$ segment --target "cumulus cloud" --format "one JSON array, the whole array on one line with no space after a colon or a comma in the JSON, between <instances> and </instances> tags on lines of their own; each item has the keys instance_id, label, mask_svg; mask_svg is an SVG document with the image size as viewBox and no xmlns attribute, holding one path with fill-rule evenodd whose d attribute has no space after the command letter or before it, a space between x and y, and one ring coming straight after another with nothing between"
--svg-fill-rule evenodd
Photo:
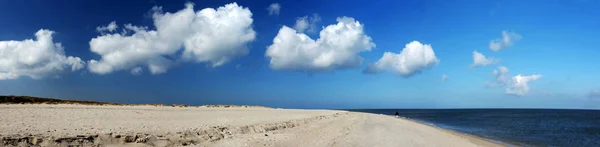
<instances>
[{"instance_id":1,"label":"cumulus cloud","mask_svg":"<svg viewBox=\"0 0 600 147\"><path fill-rule=\"evenodd\" d=\"M443 75L442 76L442 81L444 81L448 80L448 76L445 74Z\"/></svg>"},{"instance_id":2,"label":"cumulus cloud","mask_svg":"<svg viewBox=\"0 0 600 147\"><path fill-rule=\"evenodd\" d=\"M536 80L542 77L539 75L538 74L526 76L520 74L518 75L513 77L508 86L505 93L511 95L522 96L528 93L529 92L529 88L528 83Z\"/></svg>"},{"instance_id":3,"label":"cumulus cloud","mask_svg":"<svg viewBox=\"0 0 600 147\"><path fill-rule=\"evenodd\" d=\"M269 13L269 15L279 15L280 13L281 5L278 3L272 3L272 5L271 3L267 9Z\"/></svg>"},{"instance_id":4,"label":"cumulus cloud","mask_svg":"<svg viewBox=\"0 0 600 147\"><path fill-rule=\"evenodd\" d=\"M294 29L298 32L302 33L305 31L307 31L309 33L316 33L317 27L317 23L321 21L321 19L319 15L317 14L312 14L314 15L310 17L306 16L298 18L297 18L295 26L294 24Z\"/></svg>"},{"instance_id":5,"label":"cumulus cloud","mask_svg":"<svg viewBox=\"0 0 600 147\"><path fill-rule=\"evenodd\" d=\"M519 96L523 96L527 94L528 93L530 88L529 89L528 83L534 81L535 81L540 78L541 78L541 75L537 74L527 76L519 74L509 79L510 75L509 70L506 66L500 66L492 72L492 74L495 78L495 82L487 82L486 85L488 87L506 87L505 92L506 94Z\"/></svg>"},{"instance_id":6,"label":"cumulus cloud","mask_svg":"<svg viewBox=\"0 0 600 147\"><path fill-rule=\"evenodd\" d=\"M490 45L489 46L492 51L499 51L508 47L512 46L514 43L514 42L519 40L522 38L521 35L520 35L516 33L507 31L503 31L502 34L502 38L497 39L490 41Z\"/></svg>"},{"instance_id":7,"label":"cumulus cloud","mask_svg":"<svg viewBox=\"0 0 600 147\"><path fill-rule=\"evenodd\" d=\"M100 26L96 28L96 31L100 33L105 33L106 31L111 32L112 32L116 31L118 27L116 23L116 21L112 21L111 23L106 26Z\"/></svg>"},{"instance_id":8,"label":"cumulus cloud","mask_svg":"<svg viewBox=\"0 0 600 147\"><path fill-rule=\"evenodd\" d=\"M368 66L363 72L366 73L376 73L386 71L393 71L397 74L401 76L408 77L415 74L420 72L425 69L429 68L438 63L439 61L436 56L431 45L427 44L422 44L417 41L413 41L407 44L406 44L404 49L398 54L390 52L385 52L382 58L376 62Z\"/></svg>"},{"instance_id":9,"label":"cumulus cloud","mask_svg":"<svg viewBox=\"0 0 600 147\"><path fill-rule=\"evenodd\" d=\"M49 30L41 29L35 33L36 39L28 39L20 41L8 40L10 41L0 41L0 80L15 79L21 76L28 76L35 79L38 79L56 74L64 70L76 71L84 67L85 64L79 57L65 56L64 49L60 43L54 43L52 36L54 32Z\"/></svg>"},{"instance_id":10,"label":"cumulus cloud","mask_svg":"<svg viewBox=\"0 0 600 147\"><path fill-rule=\"evenodd\" d=\"M235 3L228 4L217 9L207 8L194 12L193 4L188 3L185 8L174 13L163 13L161 7L154 7L152 16L156 30L150 30L145 26L136 26L129 24L124 25L123 32L121 33L104 34L92 39L89 44L92 52L100 55L102 59L88 61L90 71L99 74L105 74L121 70L130 70L132 74L140 74L145 67L153 74L165 73L176 61L207 62L214 67L220 66L237 57L248 55L248 49L246 45L255 39L256 34L252 28L252 14L249 9L239 6Z\"/></svg>"},{"instance_id":11,"label":"cumulus cloud","mask_svg":"<svg viewBox=\"0 0 600 147\"><path fill-rule=\"evenodd\" d=\"M486 57L482 54L476 51L473 51L473 62L475 63L471 64L472 69L473 68L478 67L485 66L493 64L496 64L501 60L493 58L488 58Z\"/></svg>"},{"instance_id":12,"label":"cumulus cloud","mask_svg":"<svg viewBox=\"0 0 600 147\"><path fill-rule=\"evenodd\" d=\"M600 98L600 89L598 89L590 91L589 95L588 93L589 98Z\"/></svg>"},{"instance_id":13,"label":"cumulus cloud","mask_svg":"<svg viewBox=\"0 0 600 147\"><path fill-rule=\"evenodd\" d=\"M305 34L299 33L295 30L286 26L282 27L273 41L273 44L269 45L266 52L266 56L270 58L270 67L275 70L296 71L318 72L338 70L338 69L353 68L360 66L364 59L358 55L359 52L370 51L375 46L370 37L365 34L363 30L363 24L349 17L341 17L337 19L338 24L329 25L320 31L320 38L313 40Z\"/></svg>"}]
</instances>

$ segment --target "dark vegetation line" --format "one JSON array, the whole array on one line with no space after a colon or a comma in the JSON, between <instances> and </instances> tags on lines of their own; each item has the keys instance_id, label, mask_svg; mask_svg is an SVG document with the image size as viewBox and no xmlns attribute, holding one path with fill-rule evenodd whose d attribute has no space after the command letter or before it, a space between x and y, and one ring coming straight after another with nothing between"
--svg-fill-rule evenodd
<instances>
[{"instance_id":1,"label":"dark vegetation line","mask_svg":"<svg viewBox=\"0 0 600 147\"><path fill-rule=\"evenodd\" d=\"M164 104L124 104L105 102L88 101L76 100L64 100L53 98L45 98L26 96L14 96L10 95L8 96L4 96L0 95L0 104L69 104L92 105L103 105L126 106L138 106L142 105L149 106L168 106ZM250 107L259 108L269 108L264 106L234 105L202 105L202 107L227 108L237 108L242 107L246 108ZM185 104L172 104L171 107L189 107ZM195 107L200 107L198 106L192 106Z\"/></svg>"},{"instance_id":2,"label":"dark vegetation line","mask_svg":"<svg viewBox=\"0 0 600 147\"><path fill-rule=\"evenodd\" d=\"M89 101L71 100L64 100L52 98L43 98L27 96L14 96L10 95L8 96L0 96L0 104L75 104L96 105L123 105L123 104L104 102Z\"/></svg>"}]
</instances>

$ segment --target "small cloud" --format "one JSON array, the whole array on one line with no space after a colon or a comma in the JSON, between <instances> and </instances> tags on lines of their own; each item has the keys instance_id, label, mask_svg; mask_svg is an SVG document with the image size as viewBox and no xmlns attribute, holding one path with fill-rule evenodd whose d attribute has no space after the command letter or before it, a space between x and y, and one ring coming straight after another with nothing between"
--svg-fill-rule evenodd
<instances>
[{"instance_id":1,"label":"small cloud","mask_svg":"<svg viewBox=\"0 0 600 147\"><path fill-rule=\"evenodd\" d=\"M473 51L473 64L469 65L473 68L484 66L490 65L492 64L496 64L501 60L493 58L488 58L486 57L482 54L476 51Z\"/></svg>"},{"instance_id":2,"label":"small cloud","mask_svg":"<svg viewBox=\"0 0 600 147\"><path fill-rule=\"evenodd\" d=\"M524 76L519 74L519 75L513 77L510 83L506 89L506 94L519 96L523 96L527 94L529 92L529 88L528 83L534 81L542 77L538 74L534 75Z\"/></svg>"},{"instance_id":3,"label":"small cloud","mask_svg":"<svg viewBox=\"0 0 600 147\"><path fill-rule=\"evenodd\" d=\"M598 89L590 91L590 93L588 95L589 98L600 99L600 89Z\"/></svg>"},{"instance_id":4,"label":"small cloud","mask_svg":"<svg viewBox=\"0 0 600 147\"><path fill-rule=\"evenodd\" d=\"M492 74L495 78L495 81L486 83L486 87L492 88L501 87L505 86L508 82L509 81L507 77L509 76L509 70L507 67L503 66L500 66L492 72Z\"/></svg>"},{"instance_id":5,"label":"small cloud","mask_svg":"<svg viewBox=\"0 0 600 147\"><path fill-rule=\"evenodd\" d=\"M272 3L272 5L271 3L267 9L269 13L269 15L279 15L280 13L281 5L278 3Z\"/></svg>"},{"instance_id":6,"label":"small cloud","mask_svg":"<svg viewBox=\"0 0 600 147\"><path fill-rule=\"evenodd\" d=\"M541 75L537 74L533 75L529 75L527 76L519 74L515 76L510 79L507 78L510 77L509 70L506 66L500 66L491 73L495 77L495 81L491 82L486 82L485 86L489 88L506 87L505 92L508 95L523 96L529 93L530 89L528 85L529 82L535 81L540 78L541 78Z\"/></svg>"},{"instance_id":7,"label":"small cloud","mask_svg":"<svg viewBox=\"0 0 600 147\"><path fill-rule=\"evenodd\" d=\"M507 67L503 66L499 66L498 69L493 71L493 75L496 77L496 81L500 83L505 83L509 80L506 77L508 76L509 70Z\"/></svg>"},{"instance_id":8,"label":"small cloud","mask_svg":"<svg viewBox=\"0 0 600 147\"><path fill-rule=\"evenodd\" d=\"M382 58L381 58L376 62L368 66L362 73L377 73L385 71L393 71L397 74L401 76L408 77L420 72L435 65L440 62L436 56L433 49L430 44L422 44L417 41L413 41L407 44L406 44L404 49L398 54L390 52L385 52Z\"/></svg>"},{"instance_id":9,"label":"small cloud","mask_svg":"<svg viewBox=\"0 0 600 147\"><path fill-rule=\"evenodd\" d=\"M514 43L522 38L522 36L516 33L507 31L503 31L502 34L503 37L501 38L490 41L490 45L489 46L492 51L499 51L509 47L513 45Z\"/></svg>"},{"instance_id":10,"label":"small cloud","mask_svg":"<svg viewBox=\"0 0 600 147\"><path fill-rule=\"evenodd\" d=\"M445 74L443 75L442 76L442 81L444 81L448 80L448 76Z\"/></svg>"},{"instance_id":11,"label":"small cloud","mask_svg":"<svg viewBox=\"0 0 600 147\"><path fill-rule=\"evenodd\" d=\"M140 75L143 71L142 67L135 67L137 68L133 68L131 71L131 74L136 75Z\"/></svg>"},{"instance_id":12,"label":"small cloud","mask_svg":"<svg viewBox=\"0 0 600 147\"><path fill-rule=\"evenodd\" d=\"M294 26L294 30L295 28L298 32L303 33L305 30L310 33L316 33L317 29L317 23L321 21L321 17L317 14L313 14L313 16L311 17L306 16L298 18L297 17L296 23Z\"/></svg>"},{"instance_id":13,"label":"small cloud","mask_svg":"<svg viewBox=\"0 0 600 147\"><path fill-rule=\"evenodd\" d=\"M100 33L105 33L106 31L110 32L114 32L118 27L116 23L116 21L113 21L106 26L98 26L96 29L97 32Z\"/></svg>"}]
</instances>

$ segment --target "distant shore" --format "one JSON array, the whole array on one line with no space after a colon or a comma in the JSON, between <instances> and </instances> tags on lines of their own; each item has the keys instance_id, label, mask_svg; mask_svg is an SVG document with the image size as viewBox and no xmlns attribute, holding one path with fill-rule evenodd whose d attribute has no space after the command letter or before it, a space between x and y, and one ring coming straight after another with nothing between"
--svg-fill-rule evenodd
<instances>
[{"instance_id":1,"label":"distant shore","mask_svg":"<svg viewBox=\"0 0 600 147\"><path fill-rule=\"evenodd\" d=\"M120 106L64 104L43 104L21 105L9 104L0 106L0 111L4 112L0 117L0 130L1 146L54 146L77 145L89 146L106 145L123 146L127 145L162 146L465 146L502 146L502 145L474 136L442 129L403 119L394 118L389 116L346 111L324 110L269 109L253 107L238 107L234 108L212 107L176 107L136 106Z\"/></svg>"},{"instance_id":2,"label":"distant shore","mask_svg":"<svg viewBox=\"0 0 600 147\"><path fill-rule=\"evenodd\" d=\"M196 106L194 106L183 104L172 104L168 105L164 104L125 104L105 102L90 101L72 100L65 100L53 98L45 98L26 96L14 96L10 95L8 96L0 96L0 104L67 104L88 105L92 105L115 106L160 106L183 107L197 107L220 108L268 108L270 107L261 106L239 105L212 104Z\"/></svg>"}]
</instances>

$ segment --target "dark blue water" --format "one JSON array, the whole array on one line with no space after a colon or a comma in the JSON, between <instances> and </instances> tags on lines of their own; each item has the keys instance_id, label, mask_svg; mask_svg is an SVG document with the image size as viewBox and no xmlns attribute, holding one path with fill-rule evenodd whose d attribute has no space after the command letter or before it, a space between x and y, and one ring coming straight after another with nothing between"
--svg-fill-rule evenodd
<instances>
[{"instance_id":1,"label":"dark blue water","mask_svg":"<svg viewBox=\"0 0 600 147\"><path fill-rule=\"evenodd\" d=\"M600 110L579 110L535 109L369 109L365 110L349 110L379 114L387 114L392 115L397 111L400 115L414 120L444 128L475 135L497 141L520 146L555 146L578 147L600 147Z\"/></svg>"}]
</instances>

